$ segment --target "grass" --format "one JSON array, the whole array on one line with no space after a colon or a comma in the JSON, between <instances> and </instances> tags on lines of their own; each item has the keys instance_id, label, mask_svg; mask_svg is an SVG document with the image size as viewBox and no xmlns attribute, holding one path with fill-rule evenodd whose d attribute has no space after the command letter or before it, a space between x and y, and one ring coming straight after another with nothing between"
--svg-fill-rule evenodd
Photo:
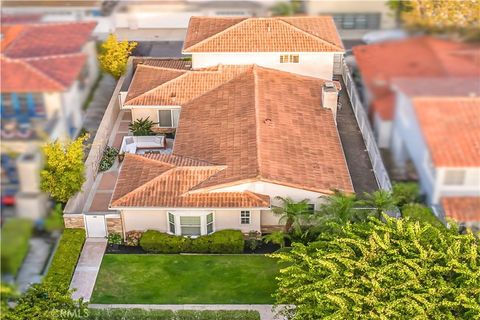
<instances>
[{"instance_id":1,"label":"grass","mask_svg":"<svg viewBox=\"0 0 480 320\"><path fill-rule=\"evenodd\" d=\"M280 269L276 260L260 255L170 255L154 254L150 255L118 254L108 254L104 256L91 301L92 303L117 304L129 303L134 304L271 304L275 300L270 296L276 290L276 282L275 277Z\"/></svg>"},{"instance_id":2,"label":"grass","mask_svg":"<svg viewBox=\"0 0 480 320\"><path fill-rule=\"evenodd\" d=\"M1 270L2 274L9 274L16 276L29 250L29 240L32 234L33 228L33 222L27 219L11 218L6 221L1 230Z\"/></svg>"},{"instance_id":3,"label":"grass","mask_svg":"<svg viewBox=\"0 0 480 320\"><path fill-rule=\"evenodd\" d=\"M428 223L436 227L442 229L446 227L443 224L433 213L431 209L427 207L417 203L410 203L412 204L407 204L402 207L402 216L406 218L406 217L410 217L411 220L418 221L421 223Z\"/></svg>"},{"instance_id":4,"label":"grass","mask_svg":"<svg viewBox=\"0 0 480 320\"><path fill-rule=\"evenodd\" d=\"M82 107L82 110L87 110L91 103L93 99L95 93L104 75L102 71L101 69L92 87L89 92L89 94L86 99Z\"/></svg>"}]
</instances>

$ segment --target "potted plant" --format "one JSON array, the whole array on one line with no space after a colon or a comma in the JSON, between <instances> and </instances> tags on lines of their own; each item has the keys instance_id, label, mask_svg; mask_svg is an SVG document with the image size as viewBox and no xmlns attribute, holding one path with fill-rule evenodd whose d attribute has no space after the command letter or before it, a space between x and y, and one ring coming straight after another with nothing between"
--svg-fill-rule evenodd
<instances>
[{"instance_id":1,"label":"potted plant","mask_svg":"<svg viewBox=\"0 0 480 320\"><path fill-rule=\"evenodd\" d=\"M108 244L111 248L116 249L118 249L119 245L121 245L123 241L122 237L120 233L109 233L107 238Z\"/></svg>"},{"instance_id":2,"label":"potted plant","mask_svg":"<svg viewBox=\"0 0 480 320\"><path fill-rule=\"evenodd\" d=\"M155 133L152 129L152 127L155 123L148 118L150 117L148 117L144 119L143 118L137 119L133 122L129 124L129 129L133 134L135 136L150 136L155 135Z\"/></svg>"}]
</instances>

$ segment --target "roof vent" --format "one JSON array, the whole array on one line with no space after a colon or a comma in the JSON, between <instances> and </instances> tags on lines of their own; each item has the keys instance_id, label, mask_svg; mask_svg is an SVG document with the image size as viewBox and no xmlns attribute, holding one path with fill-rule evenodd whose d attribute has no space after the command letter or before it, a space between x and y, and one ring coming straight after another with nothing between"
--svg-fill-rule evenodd
<instances>
[{"instance_id":1,"label":"roof vent","mask_svg":"<svg viewBox=\"0 0 480 320\"><path fill-rule=\"evenodd\" d=\"M173 91L170 95L171 98L175 98L176 97L176 93L174 92Z\"/></svg>"},{"instance_id":2,"label":"roof vent","mask_svg":"<svg viewBox=\"0 0 480 320\"><path fill-rule=\"evenodd\" d=\"M265 120L264 118L264 123L268 126L272 126L273 124L272 119L268 118L266 118Z\"/></svg>"}]
</instances>

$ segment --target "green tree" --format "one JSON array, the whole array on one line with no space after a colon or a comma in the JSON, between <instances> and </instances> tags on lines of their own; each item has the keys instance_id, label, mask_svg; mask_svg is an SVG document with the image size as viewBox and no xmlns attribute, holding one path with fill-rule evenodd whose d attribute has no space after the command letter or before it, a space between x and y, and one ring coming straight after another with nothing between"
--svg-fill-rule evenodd
<instances>
[{"instance_id":1,"label":"green tree","mask_svg":"<svg viewBox=\"0 0 480 320\"><path fill-rule=\"evenodd\" d=\"M84 171L85 171L84 160L84 143L88 138L87 134L72 141L61 141L57 140L46 144L43 148L45 159L45 168L40 172L41 178L41 190L50 194L57 202L65 203L76 193L81 190L81 186L85 180Z\"/></svg>"},{"instance_id":2,"label":"green tree","mask_svg":"<svg viewBox=\"0 0 480 320\"><path fill-rule=\"evenodd\" d=\"M406 182L404 183L394 183L392 187L392 195L396 202L399 207L401 207L406 204L411 203L415 203L419 201L419 197L420 191L418 184L414 182Z\"/></svg>"},{"instance_id":3,"label":"green tree","mask_svg":"<svg viewBox=\"0 0 480 320\"><path fill-rule=\"evenodd\" d=\"M286 247L285 246L286 239L288 239L291 237L288 235L281 231L276 231L269 234L265 235L261 238L263 239L265 243L270 243L277 244L282 248Z\"/></svg>"},{"instance_id":4,"label":"green tree","mask_svg":"<svg viewBox=\"0 0 480 320\"><path fill-rule=\"evenodd\" d=\"M301 7L299 1L297 0L290 0L292 1L287 1L277 2L271 9L272 15L275 16L291 16L299 12Z\"/></svg>"},{"instance_id":5,"label":"green tree","mask_svg":"<svg viewBox=\"0 0 480 320\"><path fill-rule=\"evenodd\" d=\"M392 211L397 209L397 204L392 194L392 192L384 190L378 190L371 193L364 193L364 199L360 200L359 204L367 207L372 208L372 214L378 218L380 218L384 212L385 213L388 211Z\"/></svg>"},{"instance_id":6,"label":"green tree","mask_svg":"<svg viewBox=\"0 0 480 320\"><path fill-rule=\"evenodd\" d=\"M280 217L279 222L285 224L284 232L288 233L292 230L297 233L300 233L302 228L302 222L310 212L309 211L308 199L297 202L288 197L285 198L278 196L274 199L281 201L281 206L272 208L273 213Z\"/></svg>"},{"instance_id":7,"label":"green tree","mask_svg":"<svg viewBox=\"0 0 480 320\"><path fill-rule=\"evenodd\" d=\"M18 299L17 304L13 309L8 309L2 315L2 319L13 320L46 320L69 319L81 319L88 315L88 305L81 300L72 300L71 295L72 291L66 288L43 284L34 284Z\"/></svg>"},{"instance_id":8,"label":"green tree","mask_svg":"<svg viewBox=\"0 0 480 320\"><path fill-rule=\"evenodd\" d=\"M470 233L461 236L454 230L447 231L436 228L429 224L422 225L407 219L395 219L384 215L383 221L371 216L367 222L345 225L340 235L326 235L322 240L306 245L295 243L291 252L271 254L282 263L287 263L288 267L283 268L277 278L279 282L275 296L277 304L295 305L297 309L284 308L283 313L289 314L291 319L420 319L478 319L480 315L480 252L478 240Z\"/></svg>"},{"instance_id":9,"label":"green tree","mask_svg":"<svg viewBox=\"0 0 480 320\"><path fill-rule=\"evenodd\" d=\"M117 79L121 77L125 73L127 65L128 59L131 53L138 44L135 42L128 42L127 40L121 41L117 40L116 34L110 34L104 42L102 43L100 53L98 57L101 67L104 71L110 74Z\"/></svg>"}]
</instances>

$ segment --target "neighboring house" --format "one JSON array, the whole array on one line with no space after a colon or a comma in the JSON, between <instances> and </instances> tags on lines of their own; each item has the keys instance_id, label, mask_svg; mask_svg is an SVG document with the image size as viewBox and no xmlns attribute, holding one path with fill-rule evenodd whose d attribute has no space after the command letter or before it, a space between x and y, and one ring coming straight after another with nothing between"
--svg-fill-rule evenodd
<instances>
[{"instance_id":1,"label":"neighboring house","mask_svg":"<svg viewBox=\"0 0 480 320\"><path fill-rule=\"evenodd\" d=\"M175 0L171 1L124 1L120 2L112 15L115 33L121 37L125 37L130 40L143 41L183 41L187 30L189 19L193 16L221 16L225 17L232 16L263 16L267 15L269 7L275 3L275 0L257 1L229 1L207 0Z\"/></svg>"},{"instance_id":2,"label":"neighboring house","mask_svg":"<svg viewBox=\"0 0 480 320\"><path fill-rule=\"evenodd\" d=\"M370 113L373 127L379 148L390 148L392 140L392 125L395 112L395 95L391 85L395 78L406 78L420 81L425 78L428 84L428 78L439 78L480 77L479 51L480 46L428 36L420 36L398 41L385 42L377 44L357 46L353 48L356 64L362 81L364 104ZM449 89L457 87L461 88L465 85L453 83ZM441 89L431 94L435 96ZM459 96L457 91L453 96ZM470 94L462 91L466 96ZM473 82L467 82L471 86Z\"/></svg>"},{"instance_id":3,"label":"neighboring house","mask_svg":"<svg viewBox=\"0 0 480 320\"><path fill-rule=\"evenodd\" d=\"M233 66L222 65L200 70L185 70L139 64L129 88L123 108L132 110L132 120L148 117L159 124L157 130L175 130L174 140L167 143L168 147L152 154L138 148L135 154L127 154L121 166L109 208L120 213L123 231L154 229L180 235L201 235L224 229L239 229L246 233L252 230L263 232L281 227L277 217L271 212L271 206L279 204L275 196L290 197L297 201L307 198L313 209L321 203L323 196L331 194L333 189L353 192L352 184L336 126L337 87L328 85L333 82L253 65ZM133 143L133 139L125 136L124 143Z\"/></svg>"},{"instance_id":4,"label":"neighboring house","mask_svg":"<svg viewBox=\"0 0 480 320\"><path fill-rule=\"evenodd\" d=\"M450 196L448 197L443 197L442 200L441 205L443 209L443 213L445 217L453 220L460 221L462 225L474 229L472 230L480 231L480 197L460 197Z\"/></svg>"},{"instance_id":5,"label":"neighboring house","mask_svg":"<svg viewBox=\"0 0 480 320\"><path fill-rule=\"evenodd\" d=\"M43 214L46 208L44 195L39 192L39 171L42 162L37 147L47 139L68 138L75 137L82 127L83 115L82 107L98 75L95 43L90 39L95 22L82 23L22 24L2 25L2 33L0 63L1 71L1 86L2 192L9 190L17 191L17 212L22 216L37 218Z\"/></svg>"},{"instance_id":6,"label":"neighboring house","mask_svg":"<svg viewBox=\"0 0 480 320\"><path fill-rule=\"evenodd\" d=\"M324 79L331 80L334 73L340 72L344 49L332 18L328 16L318 17L285 17L263 18L232 18L192 17L185 40L182 53L192 55L192 68L205 68L220 64L231 65L242 65L255 64L266 67Z\"/></svg>"},{"instance_id":7,"label":"neighboring house","mask_svg":"<svg viewBox=\"0 0 480 320\"><path fill-rule=\"evenodd\" d=\"M339 1L329 0L323 1L315 0L305 1L304 6L307 14L312 16L325 15L331 15L335 21L336 25L343 40L360 40L367 33L372 31L392 29L396 27L395 13L387 6L387 1L361 1L355 0Z\"/></svg>"}]
</instances>

